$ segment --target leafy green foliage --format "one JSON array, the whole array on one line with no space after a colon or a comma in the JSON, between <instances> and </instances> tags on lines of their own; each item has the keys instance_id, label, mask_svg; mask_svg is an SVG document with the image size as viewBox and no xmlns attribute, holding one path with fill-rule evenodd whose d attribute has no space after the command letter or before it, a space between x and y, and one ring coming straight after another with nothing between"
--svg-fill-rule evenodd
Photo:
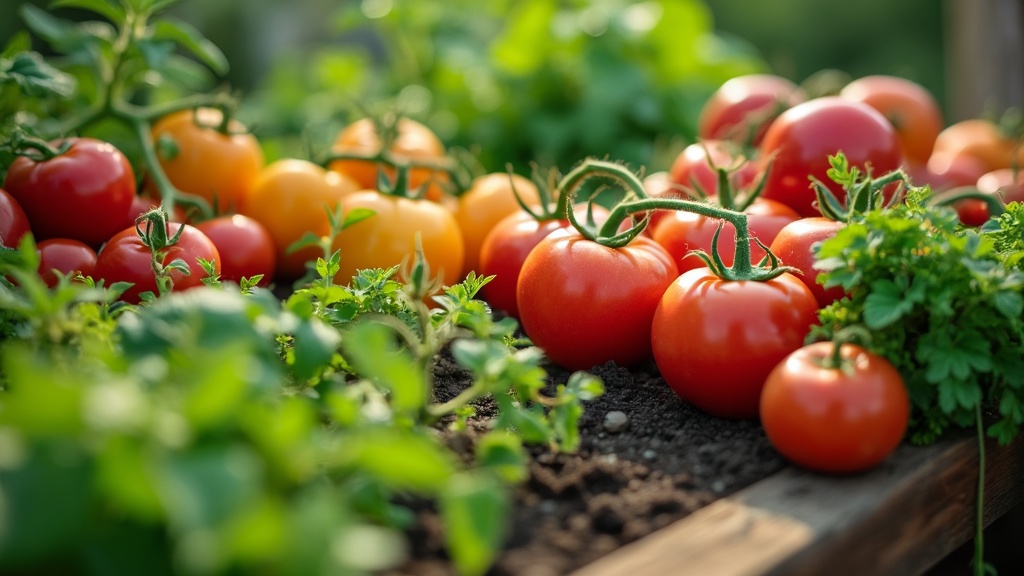
<instances>
[{"instance_id":1,"label":"leafy green foliage","mask_svg":"<svg viewBox=\"0 0 1024 576\"><path fill-rule=\"evenodd\" d=\"M973 427L978 409L987 408L997 412L986 432L1005 444L1015 437L1024 421L1024 272L1019 265L1024 252L1020 206L1013 206L986 232L960 226L952 209L929 206L927 190L911 190L906 203L884 210L874 210L851 222L819 247L818 256L826 286L842 286L850 296L822 310L821 325L809 338L817 339L849 325L863 325L873 333L868 347L889 359L903 375L913 403L911 439L921 443L933 441L951 427Z\"/></svg>"}]
</instances>

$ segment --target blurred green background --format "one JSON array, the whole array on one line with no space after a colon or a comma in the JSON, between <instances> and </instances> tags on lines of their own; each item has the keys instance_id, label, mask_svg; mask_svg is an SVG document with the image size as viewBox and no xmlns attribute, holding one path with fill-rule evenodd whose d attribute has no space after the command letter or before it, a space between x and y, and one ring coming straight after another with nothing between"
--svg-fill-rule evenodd
<instances>
[{"instance_id":1,"label":"blurred green background","mask_svg":"<svg viewBox=\"0 0 1024 576\"><path fill-rule=\"evenodd\" d=\"M711 91L733 75L770 71L801 83L823 69L834 69L853 77L869 74L894 74L920 82L946 107L942 2L931 0L862 0L856 3L813 0L650 0L642 2L619 0L290 0L181 0L170 12L198 28L224 51L233 68L213 85L229 85L245 98L242 114L267 148L268 157L309 156L325 150L344 123L393 105L430 126L447 144L469 150L485 171L503 170L507 162L520 171L532 161L565 169L587 155L605 156L652 170L665 169L679 150L693 139L699 109ZM21 27L20 19L11 12L0 23L0 41ZM73 18L76 12L60 8L55 13ZM29 0L40 7L49 2Z\"/></svg>"}]
</instances>

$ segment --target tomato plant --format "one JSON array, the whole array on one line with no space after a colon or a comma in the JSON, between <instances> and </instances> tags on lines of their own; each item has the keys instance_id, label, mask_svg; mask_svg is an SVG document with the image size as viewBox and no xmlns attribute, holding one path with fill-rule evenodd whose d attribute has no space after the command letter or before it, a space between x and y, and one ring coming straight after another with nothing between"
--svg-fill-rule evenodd
<instances>
[{"instance_id":1,"label":"tomato plant","mask_svg":"<svg viewBox=\"0 0 1024 576\"><path fill-rule=\"evenodd\" d=\"M210 239L217 248L220 257L221 279L241 283L242 279L262 276L257 285L268 286L273 280L276 267L277 251L273 238L264 226L255 219L239 214L221 216L195 224L196 228Z\"/></svg>"},{"instance_id":2,"label":"tomato plant","mask_svg":"<svg viewBox=\"0 0 1024 576\"><path fill-rule=\"evenodd\" d=\"M305 272L307 262L321 255L315 247L308 247L292 252L288 249L308 232L322 237L327 234L330 227L326 210L334 210L344 197L358 190L359 185L349 178L305 160L286 158L276 161L263 168L253 184L243 214L252 218L264 226L273 239L276 251L276 275L280 280L300 278Z\"/></svg>"},{"instance_id":3,"label":"tomato plant","mask_svg":"<svg viewBox=\"0 0 1024 576\"><path fill-rule=\"evenodd\" d=\"M200 108L176 111L161 118L153 125L152 133L161 167L169 180L179 191L197 196L210 203L218 214L241 212L252 184L264 163L264 155L259 142L238 119L227 118L222 110L215 108Z\"/></svg>"},{"instance_id":4,"label":"tomato plant","mask_svg":"<svg viewBox=\"0 0 1024 576\"><path fill-rule=\"evenodd\" d=\"M202 286L207 274L198 259L203 259L214 263L216 275L221 272L219 252L211 240L192 225L168 222L162 215L158 218L144 219L140 224L117 233L106 242L98 253L94 273L96 280L104 280L107 287L116 282L130 282L134 284L119 297L125 302L136 303L140 302L144 293L160 295L172 289L179 291ZM160 213L158 210L147 214ZM167 284L162 284L164 277Z\"/></svg>"},{"instance_id":5,"label":"tomato plant","mask_svg":"<svg viewBox=\"0 0 1024 576\"><path fill-rule=\"evenodd\" d=\"M823 341L810 344L791 353L772 370L766 379L760 400L759 413L766 434L774 447L787 459L803 467L827 473L851 473L863 471L882 462L902 441L909 422L910 400L901 375L888 360L855 344Z\"/></svg>"},{"instance_id":6,"label":"tomato plant","mask_svg":"<svg viewBox=\"0 0 1024 576\"><path fill-rule=\"evenodd\" d=\"M687 146L676 156L669 170L669 178L674 185L694 191L688 196L696 198L717 195L719 185L719 174L716 168L732 168L729 173L729 179L735 189L744 189L751 185L758 175L758 168L754 163L746 162L736 145L725 140L705 140Z\"/></svg>"},{"instance_id":7,"label":"tomato plant","mask_svg":"<svg viewBox=\"0 0 1024 576\"><path fill-rule=\"evenodd\" d=\"M134 172L126 157L112 144L90 138L71 138L51 143L35 142L28 143L39 154L21 155L9 167L5 182L6 191L16 199L24 211L37 240L60 237L79 240L92 246L98 246L123 227L135 195L136 186Z\"/></svg>"},{"instance_id":8,"label":"tomato plant","mask_svg":"<svg viewBox=\"0 0 1024 576\"><path fill-rule=\"evenodd\" d=\"M944 122L941 110L933 95L923 86L909 79L894 76L880 75L871 75L857 78L842 88L839 97L866 104L882 113L894 127L902 145L905 159L908 163L925 164L931 156L937 136L943 128Z\"/></svg>"},{"instance_id":9,"label":"tomato plant","mask_svg":"<svg viewBox=\"0 0 1024 576\"><path fill-rule=\"evenodd\" d=\"M879 112L866 104L835 97L820 97L797 105L783 112L768 128L760 148L762 161L766 164L771 161L762 197L785 203L803 216L816 216L821 214L814 206L815 194L810 185L809 176L826 183L837 195L841 192L838 184L830 183L826 173L829 168L828 157L842 151L852 164L862 169L869 167L873 173L885 173L898 169L903 163L903 154L899 138L891 123Z\"/></svg>"},{"instance_id":10,"label":"tomato plant","mask_svg":"<svg viewBox=\"0 0 1024 576\"><path fill-rule=\"evenodd\" d=\"M754 146L759 145L768 127L781 112L806 100L806 94L795 84L786 78L771 74L751 74L733 78L721 85L708 99L701 110L698 122L698 136L707 139L725 139Z\"/></svg>"},{"instance_id":11,"label":"tomato plant","mask_svg":"<svg viewBox=\"0 0 1024 576\"><path fill-rule=\"evenodd\" d=\"M17 200L4 190L0 188L0 245L10 248L16 248L24 234L31 232L28 219Z\"/></svg>"},{"instance_id":12,"label":"tomato plant","mask_svg":"<svg viewBox=\"0 0 1024 576\"><path fill-rule=\"evenodd\" d=\"M476 178L466 192L459 196L457 208L454 213L463 239L465 261L464 272L475 271L480 273L481 249L487 235L502 219L509 215L520 211L520 202L529 206L534 205L540 200L536 184L526 177L509 173L491 173Z\"/></svg>"},{"instance_id":13,"label":"tomato plant","mask_svg":"<svg viewBox=\"0 0 1024 576\"><path fill-rule=\"evenodd\" d=\"M40 276L49 287L57 286L58 278L54 271L71 278L80 273L84 277L93 276L98 254L89 246L77 240L58 238L51 238L37 243L40 261L38 269Z\"/></svg>"}]
</instances>

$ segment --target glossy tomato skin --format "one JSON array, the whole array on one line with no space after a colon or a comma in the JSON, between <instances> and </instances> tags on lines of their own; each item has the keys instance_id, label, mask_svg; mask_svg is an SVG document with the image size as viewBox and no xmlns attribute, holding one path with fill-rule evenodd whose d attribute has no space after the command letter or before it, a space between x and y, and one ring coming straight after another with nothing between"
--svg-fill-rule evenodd
<instances>
[{"instance_id":1,"label":"glossy tomato skin","mask_svg":"<svg viewBox=\"0 0 1024 576\"><path fill-rule=\"evenodd\" d=\"M705 266L704 261L689 252L699 249L711 254L712 240L721 221L690 212L678 211L663 216L651 232L651 237L665 248L675 260L680 273ZM758 198L745 212L748 218L748 231L766 245L770 244L782 228L801 217L794 210L779 202ZM732 266L735 247L735 229L731 223L726 222L719 237L719 253L727 266ZM765 252L751 240L751 259L757 263L765 256Z\"/></svg>"},{"instance_id":2,"label":"glossy tomato skin","mask_svg":"<svg viewBox=\"0 0 1024 576\"><path fill-rule=\"evenodd\" d=\"M308 232L321 236L327 235L331 227L325 209L335 210L343 198L359 189L357 183L341 174L329 171L307 160L286 158L276 161L264 167L254 182L243 214L257 220L267 229L274 241L277 265L275 275L278 280L293 280L305 274L307 262L323 256L319 248L309 247L290 253L287 249Z\"/></svg>"},{"instance_id":3,"label":"glossy tomato skin","mask_svg":"<svg viewBox=\"0 0 1024 576\"><path fill-rule=\"evenodd\" d=\"M726 82L713 93L702 108L698 122L698 135L705 139L727 139L735 142L746 143L753 136L751 144L757 147L771 122L784 110L806 100L806 95L795 83L783 77L770 74L753 74L736 77Z\"/></svg>"},{"instance_id":4,"label":"glossy tomato skin","mask_svg":"<svg viewBox=\"0 0 1024 576\"><path fill-rule=\"evenodd\" d=\"M51 289L58 284L58 278L54 271L55 270L67 277L73 278L79 273L84 277L93 276L98 254L89 246L77 240L57 238L40 241L37 247L40 259L38 270L39 275Z\"/></svg>"},{"instance_id":5,"label":"glossy tomato skin","mask_svg":"<svg viewBox=\"0 0 1024 576\"><path fill-rule=\"evenodd\" d=\"M979 192L999 197L1004 204L1012 202L1024 202L1024 172L1016 171L1012 168L1001 168L983 174L977 179L975 186ZM990 218L989 206L985 201L978 199L963 199L953 204L962 223L968 226L983 226Z\"/></svg>"},{"instance_id":6,"label":"glossy tomato skin","mask_svg":"<svg viewBox=\"0 0 1024 576\"><path fill-rule=\"evenodd\" d=\"M860 472L881 463L901 442L908 424L910 403L901 375L887 360L853 344L842 344L841 357L850 364L847 370L826 367L822 364L832 354L834 343L818 342L797 350L780 362L766 380L760 403L761 422L770 441L782 455L792 462L815 471L840 474Z\"/></svg>"},{"instance_id":7,"label":"glossy tomato skin","mask_svg":"<svg viewBox=\"0 0 1024 576\"><path fill-rule=\"evenodd\" d=\"M834 236L838 230L844 227L842 223L822 217L810 217L796 220L782 228L770 245L770 249L783 265L794 267L802 273L796 276L803 281L814 295L820 307L826 306L843 297L845 293L841 287L837 286L826 289L823 285L817 282L820 271L815 268L814 245Z\"/></svg>"},{"instance_id":8,"label":"glossy tomato skin","mask_svg":"<svg viewBox=\"0 0 1024 576\"><path fill-rule=\"evenodd\" d=\"M209 238L217 248L220 256L221 272L221 279L238 283L243 279L264 275L257 285L266 287L273 281L276 264L276 249L273 238L264 226L254 219L240 214L222 216L198 223L194 226Z\"/></svg>"},{"instance_id":9,"label":"glossy tomato skin","mask_svg":"<svg viewBox=\"0 0 1024 576\"><path fill-rule=\"evenodd\" d=\"M872 174L877 176L900 168L904 161L900 140L891 123L879 112L866 104L837 97L822 97L807 101L783 112L769 127L761 144L761 160L766 170L771 160L762 197L787 204L802 216L821 216L814 204L816 196L810 186L809 176L815 177L840 198L844 197L841 187L828 177L827 172L830 167L828 157L842 150L851 164L863 169L870 164Z\"/></svg>"},{"instance_id":10,"label":"glossy tomato skin","mask_svg":"<svg viewBox=\"0 0 1024 576\"><path fill-rule=\"evenodd\" d=\"M142 243L134 226L117 233L99 251L94 272L94 278L104 280L107 287L116 282L130 282L135 284L121 295L121 300L131 303L141 302L140 294L147 291L159 294L152 266L152 257L150 249ZM202 280L207 274L199 263L198 258L215 261L215 273L220 273L220 257L216 247L210 239L192 225L173 223L167 223L167 234L170 239L180 228L184 228L176 244L164 250L162 262L164 266L177 259L184 260L191 274L186 275L180 271L172 270L173 290L180 291L202 286Z\"/></svg>"},{"instance_id":11,"label":"glossy tomato skin","mask_svg":"<svg viewBox=\"0 0 1024 576\"><path fill-rule=\"evenodd\" d=\"M170 181L181 191L201 197L214 206L218 214L232 213L242 211L252 184L264 163L264 154L258 141L238 120L231 120L228 135L216 129L223 121L223 113L214 107L179 111L163 117L153 125L152 135L155 142L170 142L174 145L166 148L158 145L160 164Z\"/></svg>"},{"instance_id":12,"label":"glossy tomato skin","mask_svg":"<svg viewBox=\"0 0 1024 576\"><path fill-rule=\"evenodd\" d=\"M431 277L441 275L444 286L453 285L461 279L464 262L464 249L461 233L452 213L439 204L425 199L414 199L384 194L373 190L353 193L341 200L346 213L356 209L370 209L374 215L345 229L335 238L334 249L340 250L340 269L335 279L340 283L347 285L358 270L372 268L388 268L414 256L417 235L421 242L424 257L429 266Z\"/></svg>"},{"instance_id":13,"label":"glossy tomato skin","mask_svg":"<svg viewBox=\"0 0 1024 576\"><path fill-rule=\"evenodd\" d=\"M948 159L963 156L971 157L980 164L982 173L1018 165L1024 165L1024 146L1018 146L1014 140L1003 135L995 123L985 119L972 118L956 122L945 127L938 135L934 144L933 155Z\"/></svg>"},{"instance_id":14,"label":"glossy tomato skin","mask_svg":"<svg viewBox=\"0 0 1024 576\"><path fill-rule=\"evenodd\" d=\"M662 294L679 274L671 258L658 244L641 235L623 248L609 248L584 238L573 227L554 231L538 243L524 261L517 287L517 303L522 326L527 335L554 363L571 370L583 370L612 361L625 367L651 358L651 321Z\"/></svg>"},{"instance_id":15,"label":"glossy tomato skin","mask_svg":"<svg viewBox=\"0 0 1024 576\"><path fill-rule=\"evenodd\" d=\"M134 172L127 158L112 144L91 138L69 138L70 147L63 154L39 162L24 156L18 157L10 166L4 187L19 203L27 216L36 240L61 237L79 240L91 246L99 246L123 226L135 195L136 185ZM52 143L56 147L62 145L61 141Z\"/></svg>"},{"instance_id":16,"label":"glossy tomato skin","mask_svg":"<svg viewBox=\"0 0 1024 576\"><path fill-rule=\"evenodd\" d=\"M670 168L669 175L671 182L679 187L695 190L691 197L712 196L718 194L718 174L715 168L729 168L743 159L732 143L721 140L706 140L701 142L688 145L678 154ZM756 165L749 162L744 162L730 177L735 190L745 189L753 183L758 173Z\"/></svg>"},{"instance_id":17,"label":"glossy tomato skin","mask_svg":"<svg viewBox=\"0 0 1024 576\"><path fill-rule=\"evenodd\" d=\"M818 301L802 281L787 273L768 281L728 281L717 278L707 267L682 273L666 290L654 315L651 338L655 362L667 384L683 399L714 416L735 419L757 418L762 387L769 373L786 356L802 346L811 325L817 322Z\"/></svg>"},{"instance_id":18,"label":"glossy tomato skin","mask_svg":"<svg viewBox=\"0 0 1024 576\"><path fill-rule=\"evenodd\" d=\"M454 214L462 235L464 247L464 273L474 271L480 273L480 258L481 248L488 233L505 217L522 209L516 199L516 193L526 206L534 206L540 201L536 185L529 179L519 175L504 173L491 173L476 178L469 189L458 198L457 208Z\"/></svg>"},{"instance_id":19,"label":"glossy tomato skin","mask_svg":"<svg viewBox=\"0 0 1024 576\"><path fill-rule=\"evenodd\" d=\"M884 75L871 75L857 78L842 88L838 96L854 101L865 103L879 111L892 123L903 146L905 159L910 163L926 163L931 156L936 138L945 125L940 107L931 92L923 86L906 78Z\"/></svg>"},{"instance_id":20,"label":"glossy tomato skin","mask_svg":"<svg viewBox=\"0 0 1024 576\"><path fill-rule=\"evenodd\" d=\"M25 234L31 232L27 216L16 199L4 190L0 188L0 246L11 248L16 248Z\"/></svg>"},{"instance_id":21,"label":"glossy tomato skin","mask_svg":"<svg viewBox=\"0 0 1024 576\"><path fill-rule=\"evenodd\" d=\"M481 247L479 275L495 277L481 289L481 296L494 308L503 311L514 318L519 318L517 299L517 283L525 260L534 247L545 237L556 230L567 228L572 224L566 219L545 220L539 221L532 215L521 210L503 218L487 235ZM600 222L606 219L609 213L603 207L592 206L595 222ZM582 220L586 218L587 210L586 205L579 205L576 209L576 217Z\"/></svg>"}]
</instances>

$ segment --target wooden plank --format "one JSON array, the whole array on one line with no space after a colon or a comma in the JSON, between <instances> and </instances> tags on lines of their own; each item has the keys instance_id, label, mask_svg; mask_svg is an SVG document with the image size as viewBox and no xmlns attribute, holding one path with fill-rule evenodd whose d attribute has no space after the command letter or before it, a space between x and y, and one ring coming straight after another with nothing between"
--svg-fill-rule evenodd
<instances>
[{"instance_id":1,"label":"wooden plank","mask_svg":"<svg viewBox=\"0 0 1024 576\"><path fill-rule=\"evenodd\" d=\"M973 536L975 513L974 499L977 476L977 445L975 439L963 438L925 447L902 446L884 465L861 475L832 477L790 468L725 499L719 500L670 526L621 549L576 572L575 576L667 575L788 576L820 574L843 575L905 576L922 572ZM1024 498L1024 442L1018 441L1004 448L987 442L985 521L986 525Z\"/></svg>"}]
</instances>

